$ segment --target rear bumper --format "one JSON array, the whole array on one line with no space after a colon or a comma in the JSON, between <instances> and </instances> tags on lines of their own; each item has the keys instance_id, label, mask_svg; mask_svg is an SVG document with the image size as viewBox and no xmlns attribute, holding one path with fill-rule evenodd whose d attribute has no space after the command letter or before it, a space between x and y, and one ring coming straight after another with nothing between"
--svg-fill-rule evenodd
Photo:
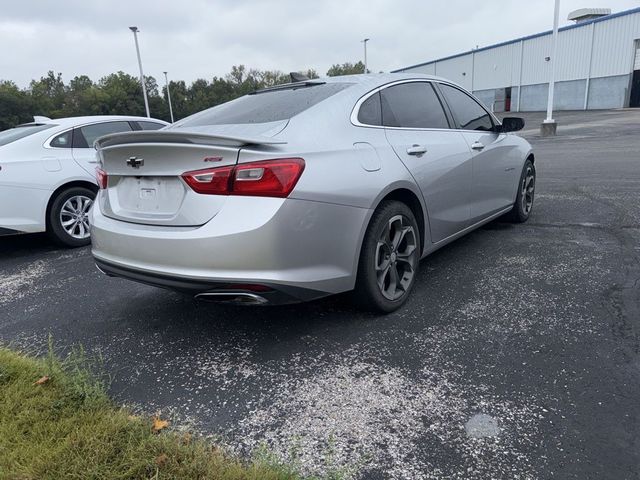
<instances>
[{"instance_id":1,"label":"rear bumper","mask_svg":"<svg viewBox=\"0 0 640 480\"><path fill-rule=\"evenodd\" d=\"M106 273L157 286L194 293L211 292L231 283L258 284L274 290L263 295L272 297L271 303L283 303L308 300L352 289L355 283L357 260L364 230L370 211L365 209L304 200L248 197L229 197L223 209L210 221L199 227L171 227L133 224L105 217L97 206L92 213L92 252L98 266Z\"/></svg>"},{"instance_id":2,"label":"rear bumper","mask_svg":"<svg viewBox=\"0 0 640 480\"><path fill-rule=\"evenodd\" d=\"M0 236L9 235L13 235L18 234L25 233L25 232L17 230L1 227L0 228Z\"/></svg>"},{"instance_id":3,"label":"rear bumper","mask_svg":"<svg viewBox=\"0 0 640 480\"><path fill-rule=\"evenodd\" d=\"M116 265L96 259L96 265L99 270L109 276L124 278L136 282L157 287L178 291L196 296L205 293L218 294L218 297L210 299L220 301L233 301L242 295L253 296L257 300L251 303L258 304L262 303L277 304L283 304L314 300L327 295L327 293L308 289L277 284L260 283L267 289L257 292L235 287L228 282L224 282L199 278L178 277L164 274L152 273Z\"/></svg>"}]
</instances>

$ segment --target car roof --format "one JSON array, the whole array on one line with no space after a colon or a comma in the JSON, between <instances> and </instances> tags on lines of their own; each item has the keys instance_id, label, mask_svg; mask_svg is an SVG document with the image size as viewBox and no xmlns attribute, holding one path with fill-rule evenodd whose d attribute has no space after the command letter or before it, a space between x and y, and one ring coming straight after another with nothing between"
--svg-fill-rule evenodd
<instances>
[{"instance_id":1,"label":"car roof","mask_svg":"<svg viewBox=\"0 0 640 480\"><path fill-rule=\"evenodd\" d=\"M34 117L36 121L26 123L21 125L44 124L50 124L66 128L86 124L107 121L148 121L169 125L165 121L153 118L137 116L107 115L97 115L95 116L83 116L59 118L55 119L50 119L46 117Z\"/></svg>"},{"instance_id":2,"label":"car roof","mask_svg":"<svg viewBox=\"0 0 640 480\"><path fill-rule=\"evenodd\" d=\"M283 84L257 91L256 93L272 91L290 88L303 84L325 84L338 83L349 84L349 88L347 88L335 95L333 95L320 103L325 104L325 102L344 101L344 98L349 96L355 98L359 97L367 92L391 83L406 80L420 80L437 81L451 83L451 81L444 78L432 75L420 73L369 73L367 74L360 74L325 77L286 84Z\"/></svg>"},{"instance_id":3,"label":"car roof","mask_svg":"<svg viewBox=\"0 0 640 480\"><path fill-rule=\"evenodd\" d=\"M382 84L407 79L422 79L431 80L446 81L444 78L422 73L370 73L366 74L346 75L341 76L327 77L311 80L314 81L320 81L328 83L343 82L369 85L370 84Z\"/></svg>"},{"instance_id":4,"label":"car roof","mask_svg":"<svg viewBox=\"0 0 640 480\"><path fill-rule=\"evenodd\" d=\"M349 84L353 87L362 87L357 89L351 88L347 90L354 90L371 89L396 81L421 79L438 81L451 82L441 77L420 73L369 73L367 74L356 74L317 78L277 85L258 90L252 93L259 93L282 90L299 86L304 85L310 86L316 84L316 85L336 83L340 83Z\"/></svg>"}]
</instances>

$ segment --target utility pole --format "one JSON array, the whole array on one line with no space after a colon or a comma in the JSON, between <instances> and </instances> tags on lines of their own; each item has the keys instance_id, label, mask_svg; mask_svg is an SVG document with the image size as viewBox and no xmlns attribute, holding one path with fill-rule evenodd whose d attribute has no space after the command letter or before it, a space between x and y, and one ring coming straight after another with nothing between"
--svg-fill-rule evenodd
<instances>
[{"instance_id":1,"label":"utility pole","mask_svg":"<svg viewBox=\"0 0 640 480\"><path fill-rule=\"evenodd\" d=\"M547 112L546 118L541 125L541 136L556 136L557 124L553 117L553 110L554 88L556 70L557 60L558 27L559 17L559 12L560 0L555 0L553 29L552 38L552 54L550 59L551 63L551 77L549 83L548 95Z\"/></svg>"},{"instance_id":2,"label":"utility pole","mask_svg":"<svg viewBox=\"0 0 640 480\"><path fill-rule=\"evenodd\" d=\"M133 32L135 43L140 73L140 79L142 87L145 106L146 114L147 117L150 117L149 106L147 96L146 88L143 71L140 53L137 35L139 31L137 26L132 26L128 28Z\"/></svg>"},{"instance_id":3,"label":"utility pole","mask_svg":"<svg viewBox=\"0 0 640 480\"><path fill-rule=\"evenodd\" d=\"M171 123L174 123L174 118L172 108L170 93L168 79L167 75L167 71L164 71L164 72L166 87L168 101L170 113Z\"/></svg>"},{"instance_id":4,"label":"utility pole","mask_svg":"<svg viewBox=\"0 0 640 480\"><path fill-rule=\"evenodd\" d=\"M367 38L366 38L361 41L364 45L364 73L366 73L368 72L367 63L367 42L371 39Z\"/></svg>"}]
</instances>

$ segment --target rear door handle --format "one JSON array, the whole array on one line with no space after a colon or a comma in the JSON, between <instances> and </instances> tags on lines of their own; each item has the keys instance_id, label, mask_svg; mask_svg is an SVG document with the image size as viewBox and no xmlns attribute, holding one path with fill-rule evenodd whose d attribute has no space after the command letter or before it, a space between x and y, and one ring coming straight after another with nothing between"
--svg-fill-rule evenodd
<instances>
[{"instance_id":1,"label":"rear door handle","mask_svg":"<svg viewBox=\"0 0 640 480\"><path fill-rule=\"evenodd\" d=\"M481 142L477 141L471 145L471 148L474 150L482 150L486 147Z\"/></svg>"},{"instance_id":2,"label":"rear door handle","mask_svg":"<svg viewBox=\"0 0 640 480\"><path fill-rule=\"evenodd\" d=\"M414 144L412 147L407 148L407 153L408 155L412 155L419 156L427 152L427 147L423 145Z\"/></svg>"}]
</instances>

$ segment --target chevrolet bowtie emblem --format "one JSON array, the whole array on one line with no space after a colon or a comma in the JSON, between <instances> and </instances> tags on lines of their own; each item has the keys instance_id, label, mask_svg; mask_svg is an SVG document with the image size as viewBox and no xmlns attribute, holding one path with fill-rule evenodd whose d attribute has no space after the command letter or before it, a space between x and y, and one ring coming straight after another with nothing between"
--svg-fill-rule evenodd
<instances>
[{"instance_id":1,"label":"chevrolet bowtie emblem","mask_svg":"<svg viewBox=\"0 0 640 480\"><path fill-rule=\"evenodd\" d=\"M132 167L137 169L144 165L144 159L135 157L134 155L127 160L126 164Z\"/></svg>"}]
</instances>

